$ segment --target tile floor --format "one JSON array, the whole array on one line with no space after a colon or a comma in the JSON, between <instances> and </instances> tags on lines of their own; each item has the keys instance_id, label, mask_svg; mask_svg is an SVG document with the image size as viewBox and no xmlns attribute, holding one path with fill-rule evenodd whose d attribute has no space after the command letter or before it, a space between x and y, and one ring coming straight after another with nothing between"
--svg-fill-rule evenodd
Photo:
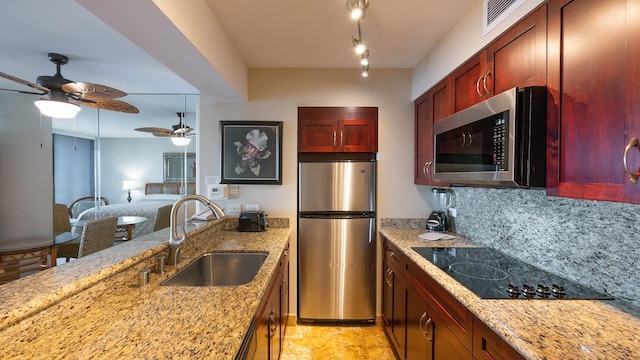
<instances>
[{"instance_id":1,"label":"tile floor","mask_svg":"<svg viewBox=\"0 0 640 360\"><path fill-rule=\"evenodd\" d=\"M379 320L376 325L366 326L329 326L317 325L311 326L289 323L286 331L281 360L312 360L320 359L324 360L337 359L343 360L358 359L387 360L395 360L395 357L382 328Z\"/></svg>"}]
</instances>

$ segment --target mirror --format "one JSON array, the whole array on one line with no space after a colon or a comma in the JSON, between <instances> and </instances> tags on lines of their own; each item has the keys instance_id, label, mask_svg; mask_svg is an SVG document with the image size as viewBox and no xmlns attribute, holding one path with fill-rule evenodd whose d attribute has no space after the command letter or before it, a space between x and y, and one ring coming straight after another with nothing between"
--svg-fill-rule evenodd
<instances>
[{"instance_id":1,"label":"mirror","mask_svg":"<svg viewBox=\"0 0 640 360\"><path fill-rule=\"evenodd\" d=\"M192 182L196 180L196 158L195 153L187 153L186 164L184 158L185 154L181 153L164 153L164 162L163 160L164 168L164 182L180 182L184 180L185 166L186 165L186 182Z\"/></svg>"}]
</instances>

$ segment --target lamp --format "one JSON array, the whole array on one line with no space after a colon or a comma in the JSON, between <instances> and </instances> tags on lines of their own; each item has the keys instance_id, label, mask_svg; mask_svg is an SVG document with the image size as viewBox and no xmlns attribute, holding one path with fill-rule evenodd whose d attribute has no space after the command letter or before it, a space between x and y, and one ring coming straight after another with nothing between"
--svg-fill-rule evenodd
<instances>
[{"instance_id":1,"label":"lamp","mask_svg":"<svg viewBox=\"0 0 640 360\"><path fill-rule=\"evenodd\" d=\"M358 20L363 18L365 9L367 8L369 4L369 0L347 0L346 3L347 8L350 12L351 14L351 18L354 20Z\"/></svg>"},{"instance_id":2,"label":"lamp","mask_svg":"<svg viewBox=\"0 0 640 360\"><path fill-rule=\"evenodd\" d=\"M61 118L65 119L72 118L80 111L80 106L70 103L66 101L61 101L50 99L39 99L33 103L38 107L40 111L43 115L55 118Z\"/></svg>"},{"instance_id":3,"label":"lamp","mask_svg":"<svg viewBox=\"0 0 640 360\"><path fill-rule=\"evenodd\" d=\"M130 202L131 202L132 198L131 197L131 190L135 190L136 188L136 182L131 180L124 180L123 183L122 190L124 190L128 191L127 201Z\"/></svg>"},{"instance_id":4,"label":"lamp","mask_svg":"<svg viewBox=\"0 0 640 360\"><path fill-rule=\"evenodd\" d=\"M185 146L189 144L191 140L190 138L182 136L172 136L171 139L172 143L177 146Z\"/></svg>"}]
</instances>

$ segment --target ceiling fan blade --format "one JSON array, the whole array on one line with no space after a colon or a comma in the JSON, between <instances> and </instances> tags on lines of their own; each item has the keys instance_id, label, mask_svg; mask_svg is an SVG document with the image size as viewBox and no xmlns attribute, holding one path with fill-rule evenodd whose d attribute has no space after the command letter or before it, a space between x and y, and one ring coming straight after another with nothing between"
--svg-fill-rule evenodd
<instances>
[{"instance_id":1,"label":"ceiling fan blade","mask_svg":"<svg viewBox=\"0 0 640 360\"><path fill-rule=\"evenodd\" d=\"M147 132L153 134L154 136L161 137L168 137L172 136L171 132L169 129L154 127L143 127L134 129L136 131Z\"/></svg>"},{"instance_id":2,"label":"ceiling fan blade","mask_svg":"<svg viewBox=\"0 0 640 360\"><path fill-rule=\"evenodd\" d=\"M0 77L19 83L30 87L39 90L43 92L41 93L37 93L38 95L42 95L46 94L50 92L50 89L47 88L39 85L7 74L2 72L0 72Z\"/></svg>"},{"instance_id":3,"label":"ceiling fan blade","mask_svg":"<svg viewBox=\"0 0 640 360\"><path fill-rule=\"evenodd\" d=\"M80 105L107 110L134 114L138 114L139 110L134 106L128 103L118 100L113 99L89 100L80 98L79 101Z\"/></svg>"},{"instance_id":4,"label":"ceiling fan blade","mask_svg":"<svg viewBox=\"0 0 640 360\"><path fill-rule=\"evenodd\" d=\"M61 86L63 91L73 94L79 98L94 101L99 101L105 99L111 99L123 97L127 95L125 92L105 85L82 82L70 82Z\"/></svg>"},{"instance_id":5,"label":"ceiling fan blade","mask_svg":"<svg viewBox=\"0 0 640 360\"><path fill-rule=\"evenodd\" d=\"M8 91L20 93L26 94L39 95L44 95L48 93L37 92L27 91L18 90L14 89L3 88L0 88L1 91Z\"/></svg>"}]
</instances>

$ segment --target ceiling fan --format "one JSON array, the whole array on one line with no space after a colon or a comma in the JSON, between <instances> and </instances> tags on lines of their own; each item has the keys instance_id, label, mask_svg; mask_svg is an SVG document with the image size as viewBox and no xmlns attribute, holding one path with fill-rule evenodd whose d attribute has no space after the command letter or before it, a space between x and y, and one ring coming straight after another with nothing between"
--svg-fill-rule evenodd
<instances>
[{"instance_id":1,"label":"ceiling fan","mask_svg":"<svg viewBox=\"0 0 640 360\"><path fill-rule=\"evenodd\" d=\"M183 124L183 118L185 117L185 113L181 112L176 112L179 119L179 123L172 126L171 129L155 127L144 127L133 129L136 131L147 132L152 134L157 137L191 137L195 135L195 133L191 133L194 129L186 125L186 120Z\"/></svg>"},{"instance_id":2,"label":"ceiling fan","mask_svg":"<svg viewBox=\"0 0 640 360\"><path fill-rule=\"evenodd\" d=\"M44 115L55 117L63 117L72 118L79 110L79 105L113 111L136 114L140 111L134 106L128 103L115 99L128 95L125 92L108 86L84 82L75 82L64 78L61 73L61 66L66 64L70 61L67 56L54 53L48 53L48 58L52 63L56 64L56 73L52 76L38 76L35 84L2 72L0 72L0 77L28 86L39 91L37 92L0 88L0 90L11 91L22 93L40 95L47 95L47 97L36 101L36 104ZM62 107L66 107L73 110L71 116L56 116L60 114L51 115L42 108L47 105Z\"/></svg>"}]
</instances>

